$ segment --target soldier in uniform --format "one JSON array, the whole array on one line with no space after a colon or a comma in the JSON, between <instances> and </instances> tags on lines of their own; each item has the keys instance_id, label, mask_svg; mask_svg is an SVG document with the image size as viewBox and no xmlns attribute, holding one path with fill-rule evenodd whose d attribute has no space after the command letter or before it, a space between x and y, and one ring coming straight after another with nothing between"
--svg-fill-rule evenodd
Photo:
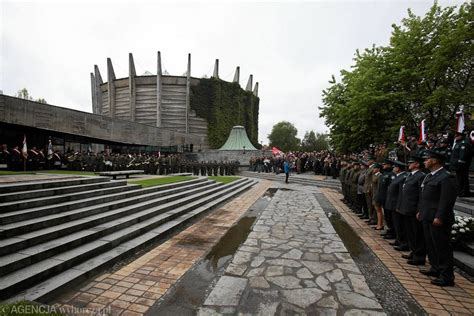
<instances>
[{"instance_id":1,"label":"soldier in uniform","mask_svg":"<svg viewBox=\"0 0 474 316\"><path fill-rule=\"evenodd\" d=\"M343 196L343 202L346 202L347 200L346 186L345 181L345 177L347 170L346 166L346 162L343 161L342 163L339 179L341 183L341 187ZM316 175L316 170L315 173Z\"/></svg>"},{"instance_id":2,"label":"soldier in uniform","mask_svg":"<svg viewBox=\"0 0 474 316\"><path fill-rule=\"evenodd\" d=\"M455 142L452 151L450 161L450 169L456 172L456 176L458 187L458 195L461 197L470 197L469 174L469 168L471 163L472 155L472 150L470 142L465 137L464 133L456 132L455 138Z\"/></svg>"},{"instance_id":3,"label":"soldier in uniform","mask_svg":"<svg viewBox=\"0 0 474 316\"><path fill-rule=\"evenodd\" d=\"M384 226L383 225L384 221L383 220L383 215L382 206L380 202L379 195L379 186L380 180L382 176L381 169L382 171L382 165L378 163L375 163L372 168L373 168L372 184L373 192L372 202L374 210L376 211L376 225L375 230L383 230Z\"/></svg>"},{"instance_id":4,"label":"soldier in uniform","mask_svg":"<svg viewBox=\"0 0 474 316\"><path fill-rule=\"evenodd\" d=\"M357 197L357 191L358 179L359 175L361 172L360 168L360 164L357 160L355 163L354 161L354 169L350 180L351 182L351 190L350 195L351 193L351 199L353 202L353 211L358 214L361 212L361 206Z\"/></svg>"},{"instance_id":5,"label":"soldier in uniform","mask_svg":"<svg viewBox=\"0 0 474 316\"><path fill-rule=\"evenodd\" d=\"M400 188L400 193L398 209L402 217L407 237L408 245L410 249L410 254L406 255L402 255L403 258L408 259L407 263L411 265L425 265L426 250L424 241L423 226L421 222L416 219L416 214L419 208L419 199L422 182L426 175L421 170L424 161L418 157L410 157L408 161L409 165L409 172L403 184Z\"/></svg>"},{"instance_id":6,"label":"soldier in uniform","mask_svg":"<svg viewBox=\"0 0 474 316\"><path fill-rule=\"evenodd\" d=\"M355 163L351 162L348 167L348 169L345 175L345 180L344 180L346 188L346 204L350 206L348 207L352 207L353 203L351 196L351 189L352 185L351 178L352 180L352 175L354 172L354 164Z\"/></svg>"},{"instance_id":7,"label":"soldier in uniform","mask_svg":"<svg viewBox=\"0 0 474 316\"><path fill-rule=\"evenodd\" d=\"M389 244L399 251L405 251L409 250L407 241L406 232L405 233L402 217L397 208L400 190L400 186L402 186L404 182L405 178L407 174L404 170L406 166L405 164L397 160L398 161L394 161L394 165L393 170L395 177L391 182L387 190L387 198L384 207L389 210L392 215L394 228L396 236L396 240Z\"/></svg>"},{"instance_id":8,"label":"soldier in uniform","mask_svg":"<svg viewBox=\"0 0 474 316\"><path fill-rule=\"evenodd\" d=\"M358 202L360 206L361 210L361 213L359 217L362 219L368 219L368 211L367 204L364 192L364 183L366 178L366 174L368 170L368 165L365 161L360 161L360 168L361 168L357 181L357 194Z\"/></svg>"},{"instance_id":9,"label":"soldier in uniform","mask_svg":"<svg viewBox=\"0 0 474 316\"><path fill-rule=\"evenodd\" d=\"M383 209L385 222L387 226L386 232L382 235L385 239L394 238L395 236L392 217L391 210L384 208L387 197L388 187L393 179L396 177L392 170L393 168L393 160L385 159L382 165L383 169L382 170L382 175L380 179L378 191L378 202Z\"/></svg>"},{"instance_id":10,"label":"soldier in uniform","mask_svg":"<svg viewBox=\"0 0 474 316\"><path fill-rule=\"evenodd\" d=\"M421 185L420 202L419 211L417 214L417 219L422 221L427 253L431 266L429 270L419 270L425 275L438 277L430 282L439 286L454 286L454 280L453 265L454 263L452 246L450 242L451 236L451 227L454 222L454 212L453 208L456 200L456 185L453 177L443 166L444 157L440 152L434 151L426 151L423 157L425 167L430 171L424 178Z\"/></svg>"},{"instance_id":11,"label":"soldier in uniform","mask_svg":"<svg viewBox=\"0 0 474 316\"><path fill-rule=\"evenodd\" d=\"M375 163L375 159L373 156L369 156L368 161L369 167L366 173L366 177L364 183L364 192L366 196L368 211L369 218L370 219L366 220L370 225L374 225L376 224L375 217L375 211L373 207L372 201L373 193L372 183L373 169L373 164Z\"/></svg>"}]
</instances>

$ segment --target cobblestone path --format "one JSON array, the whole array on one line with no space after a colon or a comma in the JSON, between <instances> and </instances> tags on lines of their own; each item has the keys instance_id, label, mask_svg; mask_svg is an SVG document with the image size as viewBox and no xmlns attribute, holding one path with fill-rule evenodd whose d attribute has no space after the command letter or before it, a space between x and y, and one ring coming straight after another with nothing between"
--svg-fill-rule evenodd
<instances>
[{"instance_id":1,"label":"cobblestone path","mask_svg":"<svg viewBox=\"0 0 474 316\"><path fill-rule=\"evenodd\" d=\"M385 315L381 306L368 286L364 277L355 263L321 207L312 192L301 186L290 186L293 190L279 190L261 215L247 239L234 256L224 275L219 278L199 310L199 315L248 313L264 315L305 313L316 315Z\"/></svg>"}]
</instances>

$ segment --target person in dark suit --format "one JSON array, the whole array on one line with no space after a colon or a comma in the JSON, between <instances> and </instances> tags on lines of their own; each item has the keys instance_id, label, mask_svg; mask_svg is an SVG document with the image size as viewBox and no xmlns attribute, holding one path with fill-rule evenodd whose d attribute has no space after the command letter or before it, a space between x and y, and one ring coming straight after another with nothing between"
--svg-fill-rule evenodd
<instances>
[{"instance_id":1,"label":"person in dark suit","mask_svg":"<svg viewBox=\"0 0 474 316\"><path fill-rule=\"evenodd\" d=\"M397 210L396 212L399 197L400 187L404 182L407 173L404 171L406 166L406 165L398 160L394 162L393 172L395 173L395 178L391 182L387 190L387 196L386 201L384 206L392 215L393 219L393 223L396 235L396 240L389 244L399 251L405 251L409 250L408 245L401 214Z\"/></svg>"},{"instance_id":2,"label":"person in dark suit","mask_svg":"<svg viewBox=\"0 0 474 316\"><path fill-rule=\"evenodd\" d=\"M407 234L407 240L411 252L407 255L402 255L403 258L408 259L407 263L411 265L425 265L426 251L424 239L423 226L421 222L416 219L416 214L419 209L419 201L421 188L421 184L426 175L420 170L423 166L423 159L414 156L409 158L408 163L409 172L403 184L400 188L400 194L398 210L402 217L404 228Z\"/></svg>"},{"instance_id":3,"label":"person in dark suit","mask_svg":"<svg viewBox=\"0 0 474 316\"><path fill-rule=\"evenodd\" d=\"M458 193L460 197L470 197L469 172L469 168L471 163L472 157L472 147L470 143L466 138L465 134L460 132L456 132L455 141L452 151L450 159L450 169L455 171L457 180L458 188Z\"/></svg>"},{"instance_id":4,"label":"person in dark suit","mask_svg":"<svg viewBox=\"0 0 474 316\"><path fill-rule=\"evenodd\" d=\"M456 183L455 179L443 166L444 157L440 151L428 150L423 155L425 167L430 171L422 181L421 188L419 211L417 214L417 219L422 221L427 253L431 266L430 270L420 270L421 274L438 277L430 282L439 286L454 286L454 280L453 265L454 263L452 246L450 242L451 236L451 227L454 222L454 212L453 208L457 197Z\"/></svg>"},{"instance_id":5,"label":"person in dark suit","mask_svg":"<svg viewBox=\"0 0 474 316\"><path fill-rule=\"evenodd\" d=\"M383 174L380 180L378 193L378 197L380 205L384 206L387 198L388 185L389 186L391 182L397 176L393 172L393 160L385 159L383 163ZM393 217L390 210L384 207L383 208L385 221L386 223L387 229L385 233L381 235L386 239L395 239L395 231L393 225Z\"/></svg>"}]
</instances>

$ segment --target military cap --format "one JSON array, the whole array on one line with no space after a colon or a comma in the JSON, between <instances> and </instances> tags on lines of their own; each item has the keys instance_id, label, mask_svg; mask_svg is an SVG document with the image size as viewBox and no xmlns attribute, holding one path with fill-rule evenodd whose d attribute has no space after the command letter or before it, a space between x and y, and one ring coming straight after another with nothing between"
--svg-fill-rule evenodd
<instances>
[{"instance_id":1,"label":"military cap","mask_svg":"<svg viewBox=\"0 0 474 316\"><path fill-rule=\"evenodd\" d=\"M425 150L423 153L422 159L427 159L434 158L443 161L445 160L445 156L443 152L436 150Z\"/></svg>"},{"instance_id":2,"label":"military cap","mask_svg":"<svg viewBox=\"0 0 474 316\"><path fill-rule=\"evenodd\" d=\"M381 169L382 167L383 166L379 163L374 163L372 167L373 168Z\"/></svg>"},{"instance_id":3,"label":"military cap","mask_svg":"<svg viewBox=\"0 0 474 316\"><path fill-rule=\"evenodd\" d=\"M394 166L400 167L401 168L405 168L406 166L406 164L400 161L396 160L394 162Z\"/></svg>"},{"instance_id":4,"label":"military cap","mask_svg":"<svg viewBox=\"0 0 474 316\"><path fill-rule=\"evenodd\" d=\"M417 162L421 164L423 164L423 160L424 161L421 157L417 156L411 156L409 157L407 162L410 163Z\"/></svg>"},{"instance_id":5,"label":"military cap","mask_svg":"<svg viewBox=\"0 0 474 316\"><path fill-rule=\"evenodd\" d=\"M389 159L385 159L383 163L384 164L394 165L394 161Z\"/></svg>"}]
</instances>

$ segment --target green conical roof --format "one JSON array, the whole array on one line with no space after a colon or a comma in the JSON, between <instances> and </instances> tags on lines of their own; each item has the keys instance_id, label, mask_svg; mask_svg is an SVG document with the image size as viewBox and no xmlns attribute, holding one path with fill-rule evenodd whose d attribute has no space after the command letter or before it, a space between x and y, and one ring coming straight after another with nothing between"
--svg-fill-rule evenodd
<instances>
[{"instance_id":1,"label":"green conical roof","mask_svg":"<svg viewBox=\"0 0 474 316\"><path fill-rule=\"evenodd\" d=\"M242 126L234 126L231 131L229 136L226 142L225 143L219 150L243 150L245 146L245 150L257 150L250 141L247 135L245 128Z\"/></svg>"}]
</instances>

